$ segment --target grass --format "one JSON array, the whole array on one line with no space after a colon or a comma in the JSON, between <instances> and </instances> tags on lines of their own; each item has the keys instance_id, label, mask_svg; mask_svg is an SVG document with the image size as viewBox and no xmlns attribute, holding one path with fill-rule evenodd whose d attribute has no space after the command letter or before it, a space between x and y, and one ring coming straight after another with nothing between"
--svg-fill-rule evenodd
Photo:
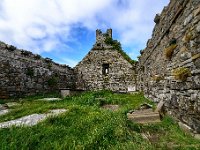
<instances>
[{"instance_id":1,"label":"grass","mask_svg":"<svg viewBox=\"0 0 200 150\"><path fill-rule=\"evenodd\" d=\"M152 103L141 94L117 94L106 91L100 91L98 92L86 92L80 95L65 98L63 101L47 102L39 101L37 97L31 97L21 100L21 106L13 107L13 111L4 116L0 116L0 122L22 117L22 116L34 113L42 113L46 112L50 109L61 108L65 108L69 110L66 113L54 118L49 118L35 126L31 127L14 127L7 129L0 129L0 149L4 150L9 149L9 150L20 149L55 149L57 150L62 149L85 149L89 150L107 149L111 150L124 149L146 149L150 150L159 149L166 149L169 142L173 143L178 149L186 147L186 148L193 149L199 148L199 141L195 140L190 136L181 131L173 120L166 116L163 121L157 124L144 126L136 124L127 120L126 115L127 112L132 109L138 108L141 103ZM113 112L100 107L105 104L116 104L120 106L119 110ZM148 141L142 137L142 133L154 136L160 135L156 141Z\"/></svg>"}]
</instances>

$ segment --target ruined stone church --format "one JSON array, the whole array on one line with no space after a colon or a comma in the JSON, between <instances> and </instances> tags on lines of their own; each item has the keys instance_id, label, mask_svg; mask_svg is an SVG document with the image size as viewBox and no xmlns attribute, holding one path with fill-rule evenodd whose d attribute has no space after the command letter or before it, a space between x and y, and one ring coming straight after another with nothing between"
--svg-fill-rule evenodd
<instances>
[{"instance_id":1,"label":"ruined stone church","mask_svg":"<svg viewBox=\"0 0 200 150\"><path fill-rule=\"evenodd\" d=\"M112 37L112 29L108 29L106 33L102 33L100 30L96 30L96 42L91 50L83 59L75 68L75 72L77 72L78 77L79 81L76 83L78 83L76 87L78 89L93 90L103 90L103 89L121 92L125 92L133 90L135 90L135 70L134 66L131 62L124 58L124 57L120 51L118 50L111 44L106 43L107 38L108 39L113 40Z\"/></svg>"},{"instance_id":2,"label":"ruined stone church","mask_svg":"<svg viewBox=\"0 0 200 150\"><path fill-rule=\"evenodd\" d=\"M0 98L19 97L63 89L98 90L104 89L121 92L125 92L137 90L143 92L146 97L151 99L156 102L163 101L165 107L168 113L186 124L198 133L200 133L200 44L200 0L171 0L168 6L164 8L161 14L157 14L154 20L155 24L152 35L152 38L148 40L145 50L140 51L141 55L137 64L131 62L130 59L121 49L118 41L112 39L112 31L110 28L105 34L98 30L96 32L96 42L91 50L75 68L71 68L66 65L61 65L54 62L48 58L43 58L28 51L17 49L13 46L0 42Z\"/></svg>"}]
</instances>

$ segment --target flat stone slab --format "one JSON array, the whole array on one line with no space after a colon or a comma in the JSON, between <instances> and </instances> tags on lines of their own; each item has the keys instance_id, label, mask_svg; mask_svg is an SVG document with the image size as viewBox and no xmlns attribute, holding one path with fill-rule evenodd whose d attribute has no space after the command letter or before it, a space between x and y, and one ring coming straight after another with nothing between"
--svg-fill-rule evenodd
<instances>
[{"instance_id":1,"label":"flat stone slab","mask_svg":"<svg viewBox=\"0 0 200 150\"><path fill-rule=\"evenodd\" d=\"M9 108L7 104L0 104L0 111L3 110L5 110Z\"/></svg>"},{"instance_id":2,"label":"flat stone slab","mask_svg":"<svg viewBox=\"0 0 200 150\"><path fill-rule=\"evenodd\" d=\"M42 98L44 99L40 99L38 100L47 101L59 101L63 99L59 98Z\"/></svg>"},{"instance_id":3,"label":"flat stone slab","mask_svg":"<svg viewBox=\"0 0 200 150\"><path fill-rule=\"evenodd\" d=\"M194 138L200 140L200 134L196 134L195 133Z\"/></svg>"},{"instance_id":4,"label":"flat stone slab","mask_svg":"<svg viewBox=\"0 0 200 150\"><path fill-rule=\"evenodd\" d=\"M26 116L25 116L21 118L5 122L1 123L0 124L0 128L8 128L12 126L31 126L35 125L44 120L48 117L52 117L53 115L53 117L66 112L68 110L64 109L54 109L56 110L51 110L46 114L33 114Z\"/></svg>"},{"instance_id":5,"label":"flat stone slab","mask_svg":"<svg viewBox=\"0 0 200 150\"><path fill-rule=\"evenodd\" d=\"M142 110L137 110L127 114L128 119L134 122L142 124L148 124L160 122L160 116L158 112L155 112L151 109L146 109Z\"/></svg>"},{"instance_id":6,"label":"flat stone slab","mask_svg":"<svg viewBox=\"0 0 200 150\"><path fill-rule=\"evenodd\" d=\"M10 103L6 103L8 107L18 106L22 104L15 102L8 102Z\"/></svg>"},{"instance_id":7,"label":"flat stone slab","mask_svg":"<svg viewBox=\"0 0 200 150\"><path fill-rule=\"evenodd\" d=\"M117 111L119 109L119 105L105 105L103 106L102 107L102 108L113 111Z\"/></svg>"},{"instance_id":8,"label":"flat stone slab","mask_svg":"<svg viewBox=\"0 0 200 150\"><path fill-rule=\"evenodd\" d=\"M179 127L180 127L184 132L191 133L192 129L192 128L182 122L178 122Z\"/></svg>"},{"instance_id":9,"label":"flat stone slab","mask_svg":"<svg viewBox=\"0 0 200 150\"><path fill-rule=\"evenodd\" d=\"M6 110L0 110L0 116L7 114L10 110L8 109L4 109Z\"/></svg>"}]
</instances>

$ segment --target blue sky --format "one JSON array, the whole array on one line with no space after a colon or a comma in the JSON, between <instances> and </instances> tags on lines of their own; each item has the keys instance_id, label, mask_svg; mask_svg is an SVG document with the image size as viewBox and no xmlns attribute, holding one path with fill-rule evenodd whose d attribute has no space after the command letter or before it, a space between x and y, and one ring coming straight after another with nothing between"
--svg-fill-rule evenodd
<instances>
[{"instance_id":1,"label":"blue sky","mask_svg":"<svg viewBox=\"0 0 200 150\"><path fill-rule=\"evenodd\" d=\"M105 32L107 28L113 28L113 38L120 41L125 52L133 59L137 59L140 50L145 48L147 40L151 37L152 31L155 24L154 24L153 20L156 13L161 13L163 7L169 3L169 0L13 0L1 0L0 7L0 41L17 46L16 48L28 50L46 57L52 58L56 62L74 67L88 52L92 47L95 42L95 33L96 29L100 29Z\"/></svg>"}]
</instances>

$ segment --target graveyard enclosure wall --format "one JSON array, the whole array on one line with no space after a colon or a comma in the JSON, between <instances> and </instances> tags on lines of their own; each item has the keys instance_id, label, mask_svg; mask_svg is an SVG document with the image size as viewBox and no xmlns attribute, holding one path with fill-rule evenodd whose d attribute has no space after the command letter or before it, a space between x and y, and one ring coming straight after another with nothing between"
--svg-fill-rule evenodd
<instances>
[{"instance_id":1,"label":"graveyard enclosure wall","mask_svg":"<svg viewBox=\"0 0 200 150\"><path fill-rule=\"evenodd\" d=\"M143 91L147 97L157 102L163 100L169 113L188 125L200 134L200 63L200 0L171 0L169 5L163 9L161 15L157 15L155 19L156 24L151 39L147 43L147 47L141 52L141 56L139 58L139 63L137 68L138 76L137 75L138 83L138 90Z\"/></svg>"},{"instance_id":2,"label":"graveyard enclosure wall","mask_svg":"<svg viewBox=\"0 0 200 150\"><path fill-rule=\"evenodd\" d=\"M42 58L38 55L35 55L28 51L14 49L15 47L6 44L2 42L0 44L0 98L4 98L19 97L41 93L46 93L61 89L62 88L74 88L75 78L73 69L65 65L60 65L55 63L50 59L46 58L46 59Z\"/></svg>"}]
</instances>

